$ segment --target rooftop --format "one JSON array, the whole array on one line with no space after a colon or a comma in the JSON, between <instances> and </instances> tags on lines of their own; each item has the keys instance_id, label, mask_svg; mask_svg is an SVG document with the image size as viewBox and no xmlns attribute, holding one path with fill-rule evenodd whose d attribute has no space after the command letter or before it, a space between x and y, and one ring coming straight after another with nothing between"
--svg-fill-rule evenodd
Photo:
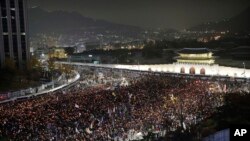
<instances>
[{"instance_id":1,"label":"rooftop","mask_svg":"<svg viewBox=\"0 0 250 141\"><path fill-rule=\"evenodd\" d=\"M213 59L212 60L217 58L215 57L214 56L205 58L206 57L183 57L177 56L172 59L179 60L209 60Z\"/></svg>"},{"instance_id":2,"label":"rooftop","mask_svg":"<svg viewBox=\"0 0 250 141\"><path fill-rule=\"evenodd\" d=\"M177 53L192 54L200 54L213 52L209 49L207 48L184 48L182 49L177 51Z\"/></svg>"}]
</instances>

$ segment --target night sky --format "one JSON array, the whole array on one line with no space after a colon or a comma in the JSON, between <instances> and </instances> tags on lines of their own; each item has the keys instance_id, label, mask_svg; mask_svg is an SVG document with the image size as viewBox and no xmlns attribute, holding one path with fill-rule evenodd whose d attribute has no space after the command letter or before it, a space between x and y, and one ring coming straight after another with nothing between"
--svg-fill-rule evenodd
<instances>
[{"instance_id":1,"label":"night sky","mask_svg":"<svg viewBox=\"0 0 250 141\"><path fill-rule=\"evenodd\" d=\"M102 19L113 22L118 23L133 25L144 27L161 28L168 28L183 29L203 22L220 20L224 18L229 18L239 13L246 8L250 6L250 0L29 0L29 7L35 6L39 6L44 9L49 10L58 10L75 11L80 13L85 16L90 17L97 19Z\"/></svg>"}]
</instances>

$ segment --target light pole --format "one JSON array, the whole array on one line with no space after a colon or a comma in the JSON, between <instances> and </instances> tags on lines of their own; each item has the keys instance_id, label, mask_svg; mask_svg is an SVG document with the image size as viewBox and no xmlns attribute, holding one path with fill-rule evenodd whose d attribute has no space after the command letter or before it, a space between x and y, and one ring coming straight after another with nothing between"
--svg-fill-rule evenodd
<instances>
[{"instance_id":1,"label":"light pole","mask_svg":"<svg viewBox=\"0 0 250 141\"><path fill-rule=\"evenodd\" d=\"M244 70L243 75L244 73L244 77L246 77L245 72L245 62L243 62Z\"/></svg>"},{"instance_id":2,"label":"light pole","mask_svg":"<svg viewBox=\"0 0 250 141\"><path fill-rule=\"evenodd\" d=\"M90 58L90 62L92 62L92 59L93 55L89 54L88 57Z\"/></svg>"},{"instance_id":3,"label":"light pole","mask_svg":"<svg viewBox=\"0 0 250 141\"><path fill-rule=\"evenodd\" d=\"M140 65L139 60L138 58L137 62L138 70L140 73L140 68L139 63Z\"/></svg>"}]
</instances>

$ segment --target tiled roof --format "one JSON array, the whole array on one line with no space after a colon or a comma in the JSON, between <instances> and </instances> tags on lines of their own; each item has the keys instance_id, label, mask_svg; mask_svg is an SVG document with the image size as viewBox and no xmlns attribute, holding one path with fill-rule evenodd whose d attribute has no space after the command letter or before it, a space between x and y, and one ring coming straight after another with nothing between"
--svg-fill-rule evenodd
<instances>
[{"instance_id":1,"label":"tiled roof","mask_svg":"<svg viewBox=\"0 0 250 141\"><path fill-rule=\"evenodd\" d=\"M178 53L193 54L197 54L206 53L212 52L210 49L206 48L184 48L180 50L179 49Z\"/></svg>"}]
</instances>

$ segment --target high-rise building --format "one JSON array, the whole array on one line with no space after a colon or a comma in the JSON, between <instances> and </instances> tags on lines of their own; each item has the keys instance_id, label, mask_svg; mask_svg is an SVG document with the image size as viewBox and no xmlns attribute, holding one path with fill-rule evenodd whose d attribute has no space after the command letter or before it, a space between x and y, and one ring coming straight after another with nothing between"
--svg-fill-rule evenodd
<instances>
[{"instance_id":1,"label":"high-rise building","mask_svg":"<svg viewBox=\"0 0 250 141\"><path fill-rule=\"evenodd\" d=\"M24 67L30 56L29 51L28 38L28 34L27 29L28 31L27 22L27 0L0 0L0 15L1 19L0 26L0 66L3 67L6 60L7 59L13 60L18 68L24 68Z\"/></svg>"}]
</instances>

